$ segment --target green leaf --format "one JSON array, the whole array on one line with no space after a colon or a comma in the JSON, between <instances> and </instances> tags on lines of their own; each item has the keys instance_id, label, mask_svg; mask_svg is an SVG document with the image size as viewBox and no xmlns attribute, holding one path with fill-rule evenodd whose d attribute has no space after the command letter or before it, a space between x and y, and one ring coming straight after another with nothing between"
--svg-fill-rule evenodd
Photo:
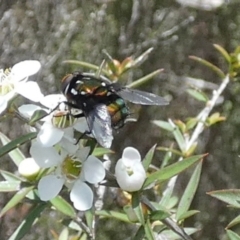
<instances>
[{"instance_id":1,"label":"green leaf","mask_svg":"<svg viewBox=\"0 0 240 240\"><path fill-rule=\"evenodd\" d=\"M192 210L188 211L179 216L179 217L178 221L181 221L190 217L200 212L201 211L195 210Z\"/></svg>"},{"instance_id":2,"label":"green leaf","mask_svg":"<svg viewBox=\"0 0 240 240\"><path fill-rule=\"evenodd\" d=\"M96 211L95 214L103 217L112 218L125 222L130 223L130 222L126 214L124 213L120 213L115 211L99 210L101 211Z\"/></svg>"},{"instance_id":3,"label":"green leaf","mask_svg":"<svg viewBox=\"0 0 240 240\"><path fill-rule=\"evenodd\" d=\"M227 236L228 236L230 240L240 240L240 236L234 232L230 230L226 230L227 234Z\"/></svg>"},{"instance_id":4,"label":"green leaf","mask_svg":"<svg viewBox=\"0 0 240 240\"><path fill-rule=\"evenodd\" d=\"M20 189L21 185L21 181L14 181L16 182L10 181L12 182L6 181L1 181L0 184L0 192L9 192L18 191Z\"/></svg>"},{"instance_id":5,"label":"green leaf","mask_svg":"<svg viewBox=\"0 0 240 240\"><path fill-rule=\"evenodd\" d=\"M226 78L225 77L225 75L223 71L219 68L210 62L199 57L193 56L189 56L189 58L198 62L206 66L215 72L216 72L217 75L222 79Z\"/></svg>"},{"instance_id":6,"label":"green leaf","mask_svg":"<svg viewBox=\"0 0 240 240\"><path fill-rule=\"evenodd\" d=\"M59 211L68 216L72 218L75 218L76 217L76 213L73 207L64 199L60 196L55 197L54 199L50 200L51 204Z\"/></svg>"},{"instance_id":7,"label":"green leaf","mask_svg":"<svg viewBox=\"0 0 240 240\"><path fill-rule=\"evenodd\" d=\"M159 127L168 131L173 132L174 130L174 128L169 122L160 120L156 120L152 121L152 123Z\"/></svg>"},{"instance_id":8,"label":"green leaf","mask_svg":"<svg viewBox=\"0 0 240 240\"><path fill-rule=\"evenodd\" d=\"M240 208L240 189L226 189L222 190L219 190L206 193L213 197L226 203L237 208Z\"/></svg>"},{"instance_id":9,"label":"green leaf","mask_svg":"<svg viewBox=\"0 0 240 240\"><path fill-rule=\"evenodd\" d=\"M213 44L213 45L222 55L228 63L231 63L231 57L225 49L221 46L217 44Z\"/></svg>"},{"instance_id":10,"label":"green leaf","mask_svg":"<svg viewBox=\"0 0 240 240\"><path fill-rule=\"evenodd\" d=\"M157 210L152 212L151 211L150 218L151 220L155 221L159 220L160 222L163 218L164 219L170 216L171 214L166 211L161 210Z\"/></svg>"},{"instance_id":11,"label":"green leaf","mask_svg":"<svg viewBox=\"0 0 240 240\"><path fill-rule=\"evenodd\" d=\"M152 230L151 224L149 219L148 219L145 224L144 227L146 238L149 240L155 240L155 238L154 234Z\"/></svg>"},{"instance_id":12,"label":"green leaf","mask_svg":"<svg viewBox=\"0 0 240 240\"><path fill-rule=\"evenodd\" d=\"M67 227L65 227L61 232L59 236L58 240L68 240L69 238L69 231Z\"/></svg>"},{"instance_id":13,"label":"green leaf","mask_svg":"<svg viewBox=\"0 0 240 240\"><path fill-rule=\"evenodd\" d=\"M49 114L45 111L41 109L37 110L36 110L31 117L30 122L29 120L28 124L32 125L34 124L48 115Z\"/></svg>"},{"instance_id":14,"label":"green leaf","mask_svg":"<svg viewBox=\"0 0 240 240\"><path fill-rule=\"evenodd\" d=\"M135 81L130 84L129 83L126 87L130 88L134 88L138 87L147 82L157 75L161 72L163 71L163 69L159 69L155 71Z\"/></svg>"},{"instance_id":15,"label":"green leaf","mask_svg":"<svg viewBox=\"0 0 240 240\"><path fill-rule=\"evenodd\" d=\"M136 236L133 236L132 240L135 240L144 239L145 233L145 231L144 226L141 225L135 235Z\"/></svg>"},{"instance_id":16,"label":"green leaf","mask_svg":"<svg viewBox=\"0 0 240 240\"><path fill-rule=\"evenodd\" d=\"M183 238L180 238L180 236L171 230L165 230L163 231L162 231L160 235L162 235L166 238L165 239L175 240L179 240ZM184 231L189 235L190 235L197 232L198 231L199 231L198 229L194 228L184 228Z\"/></svg>"},{"instance_id":17,"label":"green leaf","mask_svg":"<svg viewBox=\"0 0 240 240\"><path fill-rule=\"evenodd\" d=\"M240 215L238 216L231 221L227 226L226 228L230 228L240 223Z\"/></svg>"},{"instance_id":18,"label":"green leaf","mask_svg":"<svg viewBox=\"0 0 240 240\"><path fill-rule=\"evenodd\" d=\"M27 187L23 188L13 196L10 200L4 207L0 212L0 217L1 217L9 210L18 204L28 193L29 192L35 187L33 186L29 186L31 187Z\"/></svg>"},{"instance_id":19,"label":"green leaf","mask_svg":"<svg viewBox=\"0 0 240 240\"><path fill-rule=\"evenodd\" d=\"M92 153L92 155L97 156L95 157L100 157L104 155L105 154L110 154L114 153L112 150L104 148L98 147L97 149L96 147Z\"/></svg>"},{"instance_id":20,"label":"green leaf","mask_svg":"<svg viewBox=\"0 0 240 240\"><path fill-rule=\"evenodd\" d=\"M197 100L200 101L205 102L205 103L209 101L209 99L206 94L198 90L194 89L188 89L187 92L193 97Z\"/></svg>"},{"instance_id":21,"label":"green leaf","mask_svg":"<svg viewBox=\"0 0 240 240\"><path fill-rule=\"evenodd\" d=\"M0 173L6 181L11 182L22 181L22 182L26 180L22 178L18 176L17 176L14 174L10 172L4 170L0 170Z\"/></svg>"},{"instance_id":22,"label":"green leaf","mask_svg":"<svg viewBox=\"0 0 240 240\"><path fill-rule=\"evenodd\" d=\"M17 148L21 145L32 140L32 139L36 138L37 134L37 132L32 132L34 133L29 133L14 140L10 142L10 141L6 136L1 133L0 132L0 137L2 142L4 146L0 148L0 158L6 154L9 153L10 156L15 164L18 166L21 161L25 158L21 151L18 149Z\"/></svg>"},{"instance_id":23,"label":"green leaf","mask_svg":"<svg viewBox=\"0 0 240 240\"><path fill-rule=\"evenodd\" d=\"M28 233L29 233L32 227L32 226L39 217L42 212L47 205L44 203L45 204L40 204L36 205L22 222L19 226L11 236L8 240L18 240L23 239L24 236Z\"/></svg>"},{"instance_id":24,"label":"green leaf","mask_svg":"<svg viewBox=\"0 0 240 240\"><path fill-rule=\"evenodd\" d=\"M194 171L186 188L180 201L177 209L176 216L177 221L179 221L180 217L188 211L193 199L197 189L199 183L202 166L202 162L203 161L199 162Z\"/></svg>"},{"instance_id":25,"label":"green leaf","mask_svg":"<svg viewBox=\"0 0 240 240\"><path fill-rule=\"evenodd\" d=\"M90 210L85 211L85 216L88 228L89 228L92 233L93 227L93 223L95 219L93 209L88 209Z\"/></svg>"},{"instance_id":26,"label":"green leaf","mask_svg":"<svg viewBox=\"0 0 240 240\"><path fill-rule=\"evenodd\" d=\"M156 143L148 152L144 158L142 162L143 166L146 172L148 169L148 168L152 161L153 156L155 152L156 147Z\"/></svg>"},{"instance_id":27,"label":"green leaf","mask_svg":"<svg viewBox=\"0 0 240 240\"><path fill-rule=\"evenodd\" d=\"M140 65L145 61L146 61L149 55L153 50L154 48L152 47L148 49L138 57L135 59L134 58L133 66L136 67Z\"/></svg>"},{"instance_id":28,"label":"green leaf","mask_svg":"<svg viewBox=\"0 0 240 240\"><path fill-rule=\"evenodd\" d=\"M67 60L63 61L63 63L76 64L80 66L84 67L88 69L97 70L99 69L99 66L86 62L74 60ZM106 75L108 75L108 72L106 70L102 69L102 72Z\"/></svg>"},{"instance_id":29,"label":"green leaf","mask_svg":"<svg viewBox=\"0 0 240 240\"><path fill-rule=\"evenodd\" d=\"M155 172L149 175L144 184L143 188L147 187L148 186L155 181L158 180L158 182L162 182L176 175L185 170L204 157L206 155L195 155L197 156L192 156L183 160L166 167Z\"/></svg>"},{"instance_id":30,"label":"green leaf","mask_svg":"<svg viewBox=\"0 0 240 240\"><path fill-rule=\"evenodd\" d=\"M136 192L132 193L132 207L137 217L139 222L143 225L145 224L145 221L143 212L141 203L140 199L139 192Z\"/></svg>"}]
</instances>

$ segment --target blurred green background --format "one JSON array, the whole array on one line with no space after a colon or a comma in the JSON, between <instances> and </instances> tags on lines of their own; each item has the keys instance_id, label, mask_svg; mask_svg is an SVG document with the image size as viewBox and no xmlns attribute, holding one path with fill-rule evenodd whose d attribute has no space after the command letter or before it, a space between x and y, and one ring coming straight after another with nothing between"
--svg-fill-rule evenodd
<instances>
[{"instance_id":1,"label":"blurred green background","mask_svg":"<svg viewBox=\"0 0 240 240\"><path fill-rule=\"evenodd\" d=\"M106 49L112 57L121 61L128 56L138 56L149 48L154 47L153 51L146 62L126 75L124 80L128 83L159 68L164 68L165 71L140 88L164 96L170 100L170 105L166 107L147 107L131 106L131 110L138 113L139 119L137 123L129 123L115 135L113 150L119 155L126 146L135 146L143 155L156 143L163 146L169 146L173 140L165 131L161 131L149 121L155 119L184 119L194 116L205 106L192 98L185 92L187 88L192 85L200 88L210 94L219 85L221 80L210 70L189 59L189 54L204 58L226 71L226 66L223 60L213 47L214 42L220 45L231 53L240 43L240 1L208 0L210 1L192 0L197 4L191 7L185 4L190 1L179 0L182 4L172 0L97 0L93 1L85 0L43 0L39 1L25 0L2 0L0 6L0 38L1 68L10 67L21 60L34 59L41 61L42 67L36 78L45 94L59 93L60 79L66 74L74 70L88 71L75 65L63 64L64 60L71 59L85 61L100 65L104 57L101 50ZM206 195L208 191L226 188L240 188L240 132L239 128L240 122L240 86L238 81L229 85L224 94L224 102L220 102L215 110L219 111L227 117L227 121L219 123L210 129L206 129L200 139L198 153L210 153L205 160L200 185L191 209L197 209L201 211L196 217L189 219L186 225L203 229L195 235L194 239L224 239L225 232L224 227L239 213L228 208L222 203ZM10 212L0 220L0 240L7 239L19 223L26 210L24 205ZM49 239L51 229L56 229L57 216L52 214L50 218L43 218L25 239ZM130 229L118 225L119 229L115 232L114 223L107 222L101 227L102 239L127 239ZM7 122L1 123L0 128L11 138L18 136L23 130L19 127L17 119ZM185 176L181 177L176 189L176 193L181 193L185 186ZM6 194L0 194L0 208L5 205L10 196ZM161 162L163 153L156 153L156 161ZM3 169L12 167L6 159Z\"/></svg>"}]
</instances>

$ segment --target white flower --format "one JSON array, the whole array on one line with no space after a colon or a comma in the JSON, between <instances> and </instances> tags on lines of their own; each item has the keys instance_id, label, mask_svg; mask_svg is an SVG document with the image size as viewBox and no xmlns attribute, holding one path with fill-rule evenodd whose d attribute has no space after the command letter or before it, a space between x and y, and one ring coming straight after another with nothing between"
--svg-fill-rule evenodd
<instances>
[{"instance_id":1,"label":"white flower","mask_svg":"<svg viewBox=\"0 0 240 240\"><path fill-rule=\"evenodd\" d=\"M76 151L74 155L70 154L63 148L57 151L54 147L45 148L41 146L36 142L32 146L30 150L32 156L40 167L45 168L54 167L55 171L51 174L41 178L38 184L38 189L41 200L46 201L50 200L58 195L62 188L64 184L70 189L70 198L73 203L75 208L81 211L84 211L91 208L93 203L93 193L87 182L92 184L96 184L100 182L104 179L105 175L105 170L103 165L101 161L95 157L89 154L90 149L86 147L80 150Z\"/></svg>"},{"instance_id":2,"label":"white flower","mask_svg":"<svg viewBox=\"0 0 240 240\"><path fill-rule=\"evenodd\" d=\"M137 149L136 149L132 147L126 147L123 152L122 157L117 163L115 167L115 173L116 179L118 183L122 190L130 192L132 192L140 190L144 182L146 177L146 173L141 162L141 158L140 154Z\"/></svg>"},{"instance_id":3,"label":"white flower","mask_svg":"<svg viewBox=\"0 0 240 240\"><path fill-rule=\"evenodd\" d=\"M5 70L5 72L2 68L0 71L0 113L2 113L6 108L9 100L11 100L16 94L20 94L25 97L31 100L31 101L38 102L43 96L37 83L35 82L29 81L27 82L29 76L36 74L39 70L41 66L40 62L35 60L27 60L18 63L13 66L11 70Z\"/></svg>"},{"instance_id":4,"label":"white flower","mask_svg":"<svg viewBox=\"0 0 240 240\"><path fill-rule=\"evenodd\" d=\"M77 141L73 138L74 134L74 129L83 131L88 130L86 127L86 122L85 118L75 118L69 114L68 106L63 102L67 102L65 96L61 94L52 94L44 97L40 102L45 108L41 108L45 111L50 113L43 119L44 122L38 134L37 139L44 147L50 147L62 141L73 143ZM40 109L42 109L38 106L31 104L27 104L19 107L19 112L25 116L30 118L35 111Z\"/></svg>"},{"instance_id":5,"label":"white flower","mask_svg":"<svg viewBox=\"0 0 240 240\"><path fill-rule=\"evenodd\" d=\"M40 170L40 168L39 166L33 158L27 158L20 162L20 163L18 167L18 170L21 175L30 180L34 179L36 177Z\"/></svg>"}]
</instances>

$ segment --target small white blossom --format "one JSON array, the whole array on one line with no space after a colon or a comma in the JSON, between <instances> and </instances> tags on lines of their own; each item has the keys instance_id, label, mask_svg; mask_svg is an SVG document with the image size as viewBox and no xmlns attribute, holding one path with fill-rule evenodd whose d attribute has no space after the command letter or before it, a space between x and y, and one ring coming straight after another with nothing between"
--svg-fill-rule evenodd
<instances>
[{"instance_id":1,"label":"small white blossom","mask_svg":"<svg viewBox=\"0 0 240 240\"><path fill-rule=\"evenodd\" d=\"M86 147L76 151L74 155L71 153L69 154L66 150L62 148L57 150L53 147L43 147L36 142L34 142L30 150L32 156L40 167L47 168L54 167L54 172L49 175L42 177L39 182L38 187L39 195L42 201L46 201L50 200L58 195L64 184L70 189L70 198L73 203L75 208L81 211L84 211L91 208L93 203L93 193L87 182L92 184L96 184L100 182L104 179L105 175L105 170L103 165L101 161L95 157L89 154L90 149Z\"/></svg>"},{"instance_id":2,"label":"small white blossom","mask_svg":"<svg viewBox=\"0 0 240 240\"><path fill-rule=\"evenodd\" d=\"M18 170L21 175L28 179L34 179L35 176L39 173L40 169L39 165L37 164L33 158L27 158L20 162L20 163L18 167Z\"/></svg>"},{"instance_id":3,"label":"small white blossom","mask_svg":"<svg viewBox=\"0 0 240 240\"><path fill-rule=\"evenodd\" d=\"M143 166L141 162L141 158L140 154L137 149L136 149L132 147L126 147L123 152L122 157L117 163L115 167L115 173L116 179L118 183L122 190L130 192L132 192L140 190L144 182L146 177L146 173Z\"/></svg>"},{"instance_id":4,"label":"small white blossom","mask_svg":"<svg viewBox=\"0 0 240 240\"><path fill-rule=\"evenodd\" d=\"M5 70L5 72L2 68L0 71L0 113L2 113L6 108L9 100L10 100L17 94L19 94L31 100L31 101L38 102L43 96L37 83L36 82L28 81L28 77L37 73L41 67L41 65L39 61L31 60L27 60L18 63L12 67L12 69Z\"/></svg>"},{"instance_id":5,"label":"small white blossom","mask_svg":"<svg viewBox=\"0 0 240 240\"><path fill-rule=\"evenodd\" d=\"M40 102L45 108L40 107L32 104L23 105L18 109L20 113L29 118L30 118L35 111L41 109L49 113L50 114L42 119L43 123L38 134L37 139L44 147L49 147L53 146L61 141L65 141L67 145L69 143L75 143L76 141L73 136L74 136L74 129L83 131L88 130L87 127L85 118L75 118L69 114L68 107L65 105L66 99L62 94L52 94L44 97Z\"/></svg>"}]
</instances>

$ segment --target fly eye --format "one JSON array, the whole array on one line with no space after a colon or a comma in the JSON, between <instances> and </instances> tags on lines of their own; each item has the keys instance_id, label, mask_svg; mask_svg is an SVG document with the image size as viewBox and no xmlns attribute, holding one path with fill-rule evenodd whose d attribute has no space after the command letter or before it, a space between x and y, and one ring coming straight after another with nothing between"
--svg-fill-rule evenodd
<instances>
[{"instance_id":1,"label":"fly eye","mask_svg":"<svg viewBox=\"0 0 240 240\"><path fill-rule=\"evenodd\" d=\"M66 76L62 78L61 83L61 89L63 93L65 93L68 86L72 80L73 79L73 75L71 74L70 74L66 75Z\"/></svg>"}]
</instances>

